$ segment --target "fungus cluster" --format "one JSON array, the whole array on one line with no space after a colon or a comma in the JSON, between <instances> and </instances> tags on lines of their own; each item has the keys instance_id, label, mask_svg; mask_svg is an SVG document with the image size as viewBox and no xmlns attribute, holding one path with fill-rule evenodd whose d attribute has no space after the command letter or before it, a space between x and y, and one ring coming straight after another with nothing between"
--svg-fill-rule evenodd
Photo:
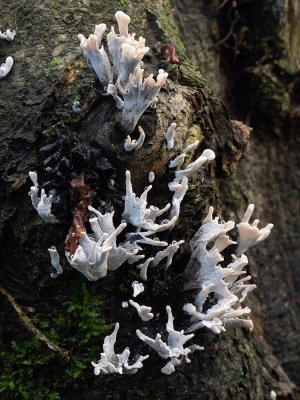
<instances>
[{"instance_id":1,"label":"fungus cluster","mask_svg":"<svg viewBox=\"0 0 300 400\"><path fill-rule=\"evenodd\" d=\"M0 79L5 77L10 71L12 67L14 62L12 57L10 56L8 56L5 61L5 63L0 64ZM0 30L0 39L3 39L8 41L12 41L14 38L16 34L16 32L14 31L10 31L8 28L3 34Z\"/></svg>"},{"instance_id":2,"label":"fungus cluster","mask_svg":"<svg viewBox=\"0 0 300 400\"><path fill-rule=\"evenodd\" d=\"M89 222L92 233L88 235L85 229L79 229L77 245L73 253L66 252L67 259L72 267L78 270L89 280L97 280L106 276L108 272L115 270L126 262L132 264L145 258L145 254L136 254L143 251L142 245L165 248L156 252L145 261L137 265L142 280L147 282L148 266L155 267L165 259L164 270L171 266L174 255L184 241L174 241L170 244L152 236L172 229L179 216L181 203L188 188L188 177L200 171L200 166L214 158L214 153L207 149L191 164L185 169L176 171L174 180L168 186L173 193L172 206L168 203L162 210L152 205L148 207L147 196L151 188L150 184L138 198L133 190L130 172L126 171L126 194L124 201L123 219L116 229L113 220L114 212L103 214L89 204L87 208L91 215ZM242 318L250 312L250 308L240 306L250 291L256 286L248 283L252 276L242 277L246 273L243 269L247 264L247 258L243 253L269 236L273 224L258 230L258 219L250 225L249 221L254 209L254 205L250 205L238 226L239 240L238 245L225 234L234 228L235 223L231 221L219 223L218 217L213 219L213 208L211 207L200 228L190 242L191 258L183 274L184 290L199 289L193 304L189 303L184 305L183 310L189 315L191 324L186 330L187 334L202 328L207 328L217 334L233 327L253 328L252 320ZM176 366L184 361L189 362L188 354L204 348L196 345L184 349L184 343L193 338L193 334L189 335L174 330L171 308L167 305L168 321L167 326L168 338L166 343L162 341L161 335L157 334L156 339L152 339L137 329L138 337L153 348L163 359L170 359L161 372L167 374L174 372ZM128 367L128 350L119 355L104 350L98 363L94 365L96 374L103 373L134 373L142 367L141 358L135 363ZM58 222L51 213L52 196L48 198L42 190L41 200L38 196L39 191L36 173L31 172L30 177L34 184L30 193L32 203L42 218L51 223ZM140 304L129 298L129 304L136 309L138 316L144 323L153 319L152 307ZM63 272L56 247L49 248L52 265L56 271L50 276L54 278ZM235 246L232 262L225 266L219 264L224 260L221 254L228 246ZM135 280L132 284L134 298L144 292L144 285ZM136 230L126 233L124 242L117 244L118 235L126 228L130 227ZM111 348L116 341L117 324L114 333L104 340ZM169 210L169 218L157 224L156 219ZM128 302L123 302L122 307L128 307ZM195 143L183 151L194 148Z\"/></svg>"},{"instance_id":3,"label":"fungus cluster","mask_svg":"<svg viewBox=\"0 0 300 400\"><path fill-rule=\"evenodd\" d=\"M198 345L194 345L184 348L185 343L194 337L195 334L185 335L183 330L177 332L174 328L174 318L172 314L171 307L167 306L166 308L168 316L168 320L166 326L166 330L168 333L167 343L162 341L161 336L158 332L156 336L157 338L153 339L145 335L138 329L136 332L139 338L146 343L157 352L160 357L164 359L170 359L167 363L161 370L162 373L169 375L175 371L175 367L179 365L184 361L188 363L192 362L187 356L197 350L202 350L205 348Z\"/></svg>"},{"instance_id":4,"label":"fungus cluster","mask_svg":"<svg viewBox=\"0 0 300 400\"><path fill-rule=\"evenodd\" d=\"M41 194L39 198L38 178L36 173L30 170L29 176L33 183L33 185L30 189L29 195L31 198L32 204L38 213L40 217L50 224L59 222L56 217L51 213L52 203L53 199L53 195L47 196L44 189L41 190Z\"/></svg>"},{"instance_id":5,"label":"fungus cluster","mask_svg":"<svg viewBox=\"0 0 300 400\"><path fill-rule=\"evenodd\" d=\"M105 213L91 206L96 193L84 184L83 173L71 181L71 187L80 194L66 241L65 254L70 265L79 271L90 281L96 281L126 263L131 264L140 262L136 267L143 283L136 281L132 282L133 298L141 295L147 287L149 266L156 267L164 262L163 272L172 266L174 256L185 240L180 240L169 243L159 237L163 231L165 239L170 230L174 228L179 217L181 204L187 192L190 179L195 175L201 173L205 164L214 160L216 154L210 149L206 149L185 167L181 167L189 153L197 149L200 141L196 141L184 149L172 160L165 165L173 179L166 187L173 199L161 209L148 203L148 195L152 187L150 183L138 197L133 190L130 171L126 171L126 191L122 216L117 222L113 210ZM160 371L165 374L171 374L182 362L190 362L189 355L195 351L204 349L197 345L184 346L195 335L190 333L205 327L218 334L229 327L244 327L252 329L253 322L242 318L251 311L248 307L242 308L241 304L255 285L247 283L252 277L244 277L247 258L244 254L249 248L265 239L270 234L273 224L258 230L258 220L249 223L254 206L250 204L243 218L238 225L239 241L237 245L226 234L236 224L232 221L218 223L218 216L214 220L212 206L200 228L190 242L191 258L183 274L184 290L199 289L193 303L185 304L183 309L190 319L190 326L184 331L175 331L171 307L167 304L168 321L166 325L167 338L164 342L159 332L154 340L137 329L137 336L168 362ZM118 10L116 14L120 34L116 34L113 27L107 37L107 42L112 64L101 42L106 28L105 24L96 25L94 33L87 39L80 34L81 47L91 71L102 87L104 96L110 95L115 99L117 108L122 111L121 129L128 134L124 147L126 151L139 150L143 144L146 134L139 126L140 137L133 141L130 136L144 110L157 103L157 95L168 75L161 69L155 82L152 74L143 80L142 58L149 50L141 36L137 41L134 34L128 34L129 16ZM119 326L117 322L113 333L105 338L100 360L93 364L95 374L135 374L143 365L143 361L150 356L139 356L129 364L130 349L126 348L121 354L115 354L114 347ZM40 197L37 173L29 172L33 185L29 193L33 206L41 217L48 223L60 222L51 211L53 196L48 197L42 188ZM135 309L139 318L146 324L153 323L154 314L150 305L140 305L136 300L122 301L122 307L127 308L129 304ZM49 249L53 271L50 277L55 278L63 272L58 252L54 246ZM176 123L172 123L165 134L168 151L174 147ZM221 253L231 245L232 262L220 265L224 259ZM151 184L155 179L154 172L150 170L148 179ZM85 229L88 221L90 226L90 233ZM145 246L150 246L146 252Z\"/></svg>"},{"instance_id":6,"label":"fungus cluster","mask_svg":"<svg viewBox=\"0 0 300 400\"><path fill-rule=\"evenodd\" d=\"M116 323L113 333L105 338L103 346L103 352L100 359L97 363L92 362L94 369L95 375L116 373L123 374L135 374L139 369L143 367L143 361L149 357L148 355L144 356L140 356L132 365L128 363L130 352L129 348L127 348L120 354L115 354L114 345L115 345L117 333L119 329L119 325L120 324Z\"/></svg>"},{"instance_id":7,"label":"fungus cluster","mask_svg":"<svg viewBox=\"0 0 300 400\"><path fill-rule=\"evenodd\" d=\"M116 106L122 113L121 128L128 136L132 133L140 117L150 105L157 102L157 96L161 88L166 81L168 74L161 69L155 81L152 73L144 80L144 69L141 68L143 63L142 60L145 54L149 51L149 47L145 47L145 39L141 36L137 41L134 34L128 34L128 26L130 22L130 17L120 10L115 15L118 23L119 31L118 35L112 26L111 32L107 35L107 42L109 53L111 57L113 66L111 66L108 56L101 42L106 28L106 24L100 24L95 26L94 34L86 38L81 34L77 35L81 42L80 46L87 61L88 66L96 80L100 81L104 94L112 96L116 102ZM134 148L135 143L131 143L131 139L127 137L127 141L124 148L128 151ZM141 137L136 145L141 146Z\"/></svg>"},{"instance_id":8,"label":"fungus cluster","mask_svg":"<svg viewBox=\"0 0 300 400\"><path fill-rule=\"evenodd\" d=\"M189 303L185 305L183 309L190 317L192 324L187 331L192 332L200 328L205 327L218 334L227 328L238 327L254 328L251 320L241 319L251 311L248 307L242 308L240 304L244 301L248 293L257 286L246 283L251 279L250 275L243 277L246 273L243 269L248 263L248 259L244 254L248 249L262 241L268 237L273 226L271 223L262 229L258 229L259 220L255 220L250 226L249 221L254 209L254 205L250 203L241 222L237 225L239 236L239 241L236 254L232 254L232 262L224 266L219 265L224 259L220 253L228 247L237 244L225 234L234 228L235 223L231 221L218 223L219 217L212 219L213 207L210 207L209 211L200 228L190 242L192 255L188 265L184 272L185 290L192 289L200 289L193 304ZM207 247L212 244L211 249Z\"/></svg>"}]
</instances>

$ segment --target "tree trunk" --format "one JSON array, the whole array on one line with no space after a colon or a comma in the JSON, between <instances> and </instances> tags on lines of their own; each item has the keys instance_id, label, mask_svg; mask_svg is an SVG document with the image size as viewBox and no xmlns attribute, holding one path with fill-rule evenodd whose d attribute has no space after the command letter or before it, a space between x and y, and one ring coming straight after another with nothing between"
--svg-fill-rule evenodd
<instances>
[{"instance_id":1,"label":"tree trunk","mask_svg":"<svg viewBox=\"0 0 300 400\"><path fill-rule=\"evenodd\" d=\"M2 399L104 399L269 399L271 390L275 390L278 399L299 399L300 395L295 384L299 384L299 274L297 236L299 225L297 197L298 169L297 149L298 145L300 69L298 7L296 1L197 1L193 0L125 1L28 1L12 0L0 8L0 29L16 29L17 35L13 42L0 42L0 62L10 54L16 61L10 74L0 81L0 111L1 129L0 161L1 175L0 312L2 373L0 388ZM167 184L173 177L166 164L197 138L201 142L194 157L207 147L215 151L217 159L190 183L177 226L161 238L169 242L184 239L185 243L167 272L160 268L151 270L142 302L153 307L155 318L149 323L141 323L133 308L122 309L121 303L132 296L131 282L139 279L135 266L126 264L96 282L90 282L61 258L65 272L55 280L50 278L50 260L47 249L54 244L63 256L64 244L78 199L72 197L70 182L73 176L84 172L85 182L96 194L92 205L106 211L115 210L116 221L120 222L125 191L125 170L131 170L134 191L139 195L147 184L150 169L156 174L150 199L151 203L161 207L171 200ZM187 321L181 308L190 296L178 292L178 279L189 259L189 241L200 225L211 203L223 217L237 220L251 201L256 204L256 217L275 224L271 237L250 253L249 272L258 288L247 297L255 327L252 332L234 329L219 335L203 330L197 332L193 341L206 349L192 355L190 364L181 364L172 375L161 375L162 359L145 347L135 334L137 327L151 336L164 331L166 320L165 305L171 305L175 318L175 329L185 329ZM102 96L83 58L77 42L77 33L89 35L97 24L115 25L114 12L121 9L131 16L130 31L143 36L151 50L143 60L147 73L156 73L160 67L169 72L169 79L159 94L157 110L148 109L139 121L146 134L145 145L138 151L124 152L124 137L116 122L119 116L112 98ZM152 354L138 374L94 376L90 362L99 359L104 337L112 332L115 321L121 323L116 346L118 353L128 346L133 354ZM41 220L33 208L28 193L30 187L28 171L38 172L39 184L48 191L54 188L58 199L52 210L61 223L50 225ZM178 125L174 150L166 150L164 132L174 120ZM180 65L167 62L160 48L167 42L175 47L180 60ZM232 120L242 120L253 128L249 147L249 130ZM80 114L71 110L74 100L80 100Z\"/></svg>"}]
</instances>

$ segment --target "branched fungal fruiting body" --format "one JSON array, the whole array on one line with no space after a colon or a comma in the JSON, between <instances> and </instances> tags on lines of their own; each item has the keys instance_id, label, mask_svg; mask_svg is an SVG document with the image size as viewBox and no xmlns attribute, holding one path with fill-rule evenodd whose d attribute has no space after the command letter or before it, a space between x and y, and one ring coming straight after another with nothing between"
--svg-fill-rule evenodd
<instances>
[{"instance_id":1,"label":"branched fungal fruiting body","mask_svg":"<svg viewBox=\"0 0 300 400\"><path fill-rule=\"evenodd\" d=\"M55 216L51 212L53 197L51 194L48 198L43 188L41 191L41 195L39 198L39 193L38 182L36 172L29 172L29 176L32 181L34 185L30 188L30 192L28 193L31 198L32 204L42 219L49 223L57 223L59 222Z\"/></svg>"},{"instance_id":2,"label":"branched fungal fruiting body","mask_svg":"<svg viewBox=\"0 0 300 400\"><path fill-rule=\"evenodd\" d=\"M166 325L166 329L168 333L167 343L163 342L159 333L157 333L156 337L157 338L153 339L145 335L139 330L136 331L138 337L156 351L161 358L171 360L160 370L164 374L170 374L175 371L175 367L182 363L184 361L188 363L192 361L187 356L197 350L203 350L204 348L197 345L193 345L186 348L184 346L186 342L193 338L194 334L185 335L183 331L178 331L174 330L174 325L173 323L174 319L172 314L171 307L167 306L166 308L168 316L168 321Z\"/></svg>"},{"instance_id":3,"label":"branched fungal fruiting body","mask_svg":"<svg viewBox=\"0 0 300 400\"><path fill-rule=\"evenodd\" d=\"M147 282L149 265L156 266L166 259L164 270L171 266L175 254L184 240L174 241L170 244L155 235L164 232L167 238L167 231L173 229L179 217L181 204L188 189L189 179L200 172L204 164L214 160L215 154L211 149L207 149L184 169L179 169L188 153L198 147L198 140L184 148L169 164L169 168L176 168L173 181L167 186L172 194L172 201L161 209L153 205L148 205L148 194L153 186L147 186L139 198L133 190L130 171L126 171L126 190L122 220L114 226L114 209L104 214L91 205L96 193L84 183L83 173L70 182L77 201L72 223L66 241L65 254L70 265L79 271L89 280L94 281L104 277L125 263L130 264L140 262L137 266L141 279ZM192 256L183 274L184 290L199 289L194 302L185 304L183 309L189 316L191 324L185 332L189 333L201 328L207 328L218 334L232 327L253 327L252 321L241 318L250 313L250 308L240 306L255 285L247 283L251 276L242 277L248 261L243 252L268 237L273 225L258 229L258 219L249 225L254 206L250 204L243 218L237 226L239 233L239 241L231 262L224 266L219 265L223 260L222 251L235 243L226 234L236 226L233 221L218 223L218 217L214 218L212 206L201 226L190 242ZM155 108L158 100L156 96L169 75L160 69L156 82L152 74L143 80L142 58L149 51L144 38L135 39L135 35L128 34L129 16L120 11L115 14L120 34L116 34L113 27L107 37L108 49L113 62L112 66L101 42L106 28L105 24L96 25L94 33L88 39L79 34L80 44L90 69L103 88L103 94L112 96L122 114L121 128L128 135L124 145L126 151L137 150L144 144L145 132L139 127L140 136L136 141L130 137L140 117L150 105ZM137 330L138 337L156 351L167 363L160 372L171 375L182 362L190 362L189 354L204 348L197 345L185 347L186 342L192 339L194 335L175 330L171 308L167 306L168 321L166 325L167 341L163 341L159 332L154 340ZM135 361L128 363L130 352L127 347L121 354L115 354L114 347L119 326L117 322L113 333L105 338L100 360L93 364L95 375L116 373L123 374L134 374L143 366L143 362L148 356L141 356ZM29 172L33 185L29 194L34 208L47 223L59 222L51 212L52 196L47 197L43 188L40 197L36 172ZM154 316L151 307L137 303L130 299L129 304L135 308L140 319L150 325ZM51 247L49 251L54 272L50 275L55 279L63 270L56 247ZM167 150L173 149L176 123L172 123L166 132ZM144 284L134 281L132 285L134 298L144 291ZM154 172L150 171L148 179L151 184L155 177ZM159 218L170 209L168 219ZM142 245L152 246L142 254ZM108 188L113 189L115 184L111 178ZM86 224L89 219L91 231L87 233ZM123 300L122 307L127 308L129 303ZM1 66L0 77L7 66ZM123 236L119 236L125 229L129 229ZM164 248L158 252L153 246ZM124 242L118 243L119 237L123 237Z\"/></svg>"},{"instance_id":4,"label":"branched fungal fruiting body","mask_svg":"<svg viewBox=\"0 0 300 400\"><path fill-rule=\"evenodd\" d=\"M114 345L115 345L117 333L119 329L119 325L120 324L116 323L113 333L105 338L103 346L103 352L100 359L97 363L92 362L94 369L95 376L96 375L117 373L122 374L135 374L139 369L143 367L143 361L147 359L150 355L143 356L139 356L137 360L130 365L129 362L130 351L128 347L120 354L115 354Z\"/></svg>"},{"instance_id":5,"label":"branched fungal fruiting body","mask_svg":"<svg viewBox=\"0 0 300 400\"><path fill-rule=\"evenodd\" d=\"M240 237L236 255L232 255L232 261L225 268L219 264L223 259L221 252L230 245L235 244L225 233L233 229L236 224L232 221L218 223L218 217L212 219L213 208L211 207L200 228L193 238L190 243L192 254L190 261L183 275L185 282L185 290L193 288L200 288L199 292L195 299L195 305L189 303L184 306L184 311L189 314L192 324L186 331L191 332L203 327L207 327L215 333L219 333L227 328L238 327L246 327L252 329L253 325L251 320L240 319L241 316L249 314L251 310L247 307L243 308L238 305L243 302L249 292L257 286L245 283L252 277L240 278L246 272L242 270L248 263L247 257L242 253L252 246L266 238L274 225L270 224L260 230L257 227L258 219L250 226L249 221L255 205L249 205L241 222L238 226ZM203 307L210 294L214 294L215 305L203 312ZM207 247L210 243L214 244L208 251Z\"/></svg>"},{"instance_id":6,"label":"branched fungal fruiting body","mask_svg":"<svg viewBox=\"0 0 300 400\"><path fill-rule=\"evenodd\" d=\"M77 35L81 42L80 46L87 61L88 66L96 79L100 81L105 93L112 96L116 102L117 108L122 111L122 117L121 126L123 130L127 135L131 134L141 116L149 106L157 103L157 96L161 88L166 81L168 74L160 69L156 82L153 78L153 74L150 74L146 79L142 79L144 70L140 68L144 55L150 50L145 45L145 39L141 37L135 41L135 34L128 34L128 26L130 22L130 17L120 10L115 14L118 24L120 34L116 34L113 26L107 37L108 48L113 62L112 68L103 46L100 48L103 35L106 29L106 24L96 25L94 33L87 39L81 34ZM134 148L129 141L125 145L125 150L129 151ZM143 144L138 144L138 149Z\"/></svg>"}]
</instances>

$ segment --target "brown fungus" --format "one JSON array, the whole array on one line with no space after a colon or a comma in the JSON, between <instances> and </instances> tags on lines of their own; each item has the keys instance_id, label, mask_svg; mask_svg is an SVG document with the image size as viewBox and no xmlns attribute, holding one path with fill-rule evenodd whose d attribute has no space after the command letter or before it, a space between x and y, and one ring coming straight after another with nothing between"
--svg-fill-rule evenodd
<instances>
[{"instance_id":1,"label":"brown fungus","mask_svg":"<svg viewBox=\"0 0 300 400\"><path fill-rule=\"evenodd\" d=\"M73 200L80 198L75 211L73 215L73 219L72 224L67 235L65 243L65 248L66 252L70 254L70 256L74 254L79 243L82 232L86 232L85 224L88 218L88 206L91 205L93 199L96 194L92 189L85 185L84 180L84 173L82 172L79 176L75 176L70 183L72 188L70 192L72 201Z\"/></svg>"},{"instance_id":2,"label":"brown fungus","mask_svg":"<svg viewBox=\"0 0 300 400\"><path fill-rule=\"evenodd\" d=\"M170 63L175 64L180 64L180 61L176 53L176 51L175 47L170 44L164 44L161 48L161 53L164 58Z\"/></svg>"}]
</instances>

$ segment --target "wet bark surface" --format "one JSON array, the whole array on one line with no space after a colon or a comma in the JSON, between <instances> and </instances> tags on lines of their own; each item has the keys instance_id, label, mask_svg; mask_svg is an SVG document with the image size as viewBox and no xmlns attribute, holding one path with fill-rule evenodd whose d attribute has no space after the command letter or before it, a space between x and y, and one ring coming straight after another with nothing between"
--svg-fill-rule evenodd
<instances>
[{"instance_id":1,"label":"wet bark surface","mask_svg":"<svg viewBox=\"0 0 300 400\"><path fill-rule=\"evenodd\" d=\"M2 399L123 399L267 399L272 388L284 399L299 398L289 378L297 384L299 327L297 294L300 282L297 273L297 243L295 233L299 223L294 214L297 182L296 156L299 89L297 81L297 56L290 50L293 69L283 76L271 68L277 59L256 66L251 50L242 52L244 61L249 57L249 66L232 61L232 36L226 48L213 45L225 36L231 20L227 21L229 2L220 9L213 2L205 4L184 0L171 4L167 1L152 2L28 1L14 0L0 8L0 29L17 29L14 42L0 42L0 57L14 56L15 64L11 73L0 82L0 114L1 124L0 161L1 183L0 203L1 211L0 277L1 283L1 354L4 367L1 391ZM257 204L257 215L276 223L274 236L252 253L249 270L259 288L250 297L255 326L254 332L233 330L219 336L201 330L195 337L195 342L206 349L192 356L192 364L182 364L172 376L161 375L160 369L164 364L154 351L137 374L130 376L111 375L95 377L90 362L98 359L105 335L111 332L116 321L120 323L117 345L118 353L128 345L133 355L150 351L134 334L137 327L153 338L157 331L164 332L166 319L165 305L173 306L176 329L183 329L187 322L182 312L182 306L192 294L183 295L177 292L176 280L189 260L188 241L199 227L208 205L212 203L226 217L241 216L247 202ZM139 299L139 303L150 305L157 315L151 323L141 323L134 309L121 309L121 302L131 297L131 281L139 278L134 266L125 265L97 282L88 282L63 260L65 272L55 280L51 279L48 248L55 244L62 256L66 236L71 224L77 200L70 195L72 178L84 171L85 182L96 194L92 205L107 211L115 210L115 222L120 223L123 206L125 170L130 168L135 192L139 194L148 183L148 174L151 169L157 174L149 201L158 206L165 205L171 197L166 186L173 176L165 165L183 148L197 139L201 141L194 158L206 147L216 151L216 160L192 181L182 206L179 224L163 239L168 241L184 239L185 243L167 274L160 268L152 272L145 292ZM101 96L83 59L77 41L77 33L90 34L96 22L115 26L114 13L119 9L128 12L132 18L131 31L144 36L151 50L145 58L144 66L148 74L163 67L169 74L168 82L159 95L160 102L156 110L147 110L139 122L146 134L145 144L139 152L126 153L123 148L124 138L115 123L119 118L112 99ZM30 185L27 173L31 170L37 170L40 184L48 191L54 188L59 195L52 210L61 222L54 225L45 224L35 212L27 195ZM34 335L27 329L6 293L11 295L34 325L71 356L69 362L42 343L33 342ZM249 139L229 118L246 120L254 129L250 151L232 177L228 178L248 147ZM179 126L175 149L166 151L164 133L168 125L176 120ZM167 43L175 46L181 65L168 63L160 48ZM252 100L249 110L244 101L233 96L239 90ZM80 99L81 113L72 112L72 102ZM212 93L211 88L229 104L232 117L223 103ZM197 64L208 80L207 84L187 57ZM283 29L292 50L293 32ZM273 82L276 90L266 91L265 80ZM265 2L264 10L273 10L274 4Z\"/></svg>"}]
</instances>

